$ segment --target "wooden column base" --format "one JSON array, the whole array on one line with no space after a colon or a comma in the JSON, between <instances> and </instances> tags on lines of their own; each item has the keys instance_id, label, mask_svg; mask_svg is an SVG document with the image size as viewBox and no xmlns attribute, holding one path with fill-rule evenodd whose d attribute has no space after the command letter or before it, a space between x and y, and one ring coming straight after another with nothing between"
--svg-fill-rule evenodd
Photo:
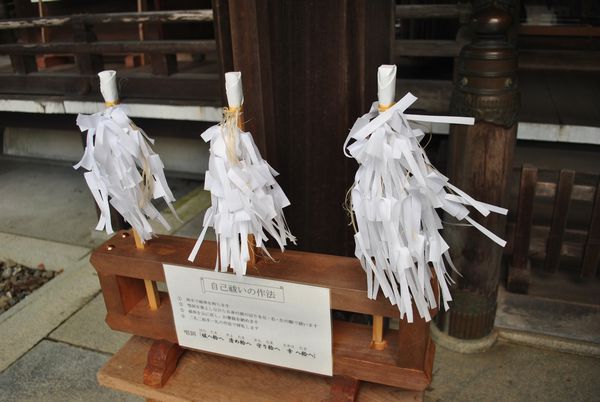
<instances>
[{"instance_id":1,"label":"wooden column base","mask_svg":"<svg viewBox=\"0 0 600 402\"><path fill-rule=\"evenodd\" d=\"M454 304L452 308L449 312L449 335L461 339L478 339L490 334L493 328L497 304L496 301L496 295L484 295L471 291L463 289L455 289L452 294Z\"/></svg>"},{"instance_id":2,"label":"wooden column base","mask_svg":"<svg viewBox=\"0 0 600 402\"><path fill-rule=\"evenodd\" d=\"M167 341L162 340L160 341L154 341L147 355L147 363L143 373L143 380L144 384L153 387L159 388L163 387L175 370L177 366L177 362L184 351L185 350L178 345Z\"/></svg>"},{"instance_id":3,"label":"wooden column base","mask_svg":"<svg viewBox=\"0 0 600 402\"><path fill-rule=\"evenodd\" d=\"M360 385L360 380L347 376L338 375L334 375L332 379L331 386L329 402L352 402L356 401Z\"/></svg>"}]
</instances>

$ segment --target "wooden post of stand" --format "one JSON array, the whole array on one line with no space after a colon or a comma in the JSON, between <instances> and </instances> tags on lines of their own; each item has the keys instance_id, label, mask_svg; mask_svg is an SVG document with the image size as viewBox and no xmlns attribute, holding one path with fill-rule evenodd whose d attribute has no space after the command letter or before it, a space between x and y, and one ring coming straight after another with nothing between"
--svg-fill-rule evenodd
<instances>
[{"instance_id":1,"label":"wooden post of stand","mask_svg":"<svg viewBox=\"0 0 600 402\"><path fill-rule=\"evenodd\" d=\"M508 198L508 181L512 167L517 128L519 101L516 72L517 68L517 53L515 48L508 40L508 32L512 24L512 17L508 11L484 1L476 1L471 25L475 35L475 40L463 48L459 57L451 103L451 114L461 116L474 116L476 123L472 126L452 126L450 133L450 147L449 174L451 182L475 198L491 204L505 206ZM449 335L463 339L475 339L484 337L492 332L496 310L496 304L503 250L476 230L459 226L447 225L444 232L454 262L462 274L457 281L457 286L452 292L454 303L449 313ZM473 216L480 223L503 238L506 228L506 217L491 213L488 217Z\"/></svg>"},{"instance_id":2,"label":"wooden post of stand","mask_svg":"<svg viewBox=\"0 0 600 402\"><path fill-rule=\"evenodd\" d=\"M151 311L156 311L160 305L160 298L157 287L156 282L152 281L153 280L144 279L145 288L149 306ZM135 229L131 229L132 231L135 243L137 249L144 249L144 244L141 238Z\"/></svg>"}]
</instances>

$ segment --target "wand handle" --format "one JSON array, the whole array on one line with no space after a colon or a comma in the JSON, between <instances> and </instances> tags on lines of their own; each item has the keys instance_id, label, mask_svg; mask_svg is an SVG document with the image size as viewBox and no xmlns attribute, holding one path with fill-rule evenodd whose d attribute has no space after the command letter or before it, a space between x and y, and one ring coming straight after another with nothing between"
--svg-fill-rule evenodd
<instances>
[{"instance_id":1,"label":"wand handle","mask_svg":"<svg viewBox=\"0 0 600 402\"><path fill-rule=\"evenodd\" d=\"M156 311L160 305L160 296L157 287L156 282L148 279L144 279L145 288L149 306L151 311ZM137 249L144 249L144 244L140 236L136 230L132 228L132 231L135 243Z\"/></svg>"}]
</instances>

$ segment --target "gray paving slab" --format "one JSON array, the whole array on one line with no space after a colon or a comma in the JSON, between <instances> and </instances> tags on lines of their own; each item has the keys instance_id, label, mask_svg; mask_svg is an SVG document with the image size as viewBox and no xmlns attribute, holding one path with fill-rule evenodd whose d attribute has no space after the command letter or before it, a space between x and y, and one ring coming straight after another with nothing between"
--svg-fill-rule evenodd
<instances>
[{"instance_id":1,"label":"gray paving slab","mask_svg":"<svg viewBox=\"0 0 600 402\"><path fill-rule=\"evenodd\" d=\"M52 165L31 161L23 161L0 159L0 232L48 240L93 248L105 240L108 236L93 229L97 222L96 212L93 199L85 183L82 172L76 171L68 165ZM201 186L200 182L192 180L169 178L169 185L176 198L186 200L186 195ZM160 224L152 224L159 233L165 233L159 229ZM158 208L163 209L167 206L158 201ZM175 223L174 228L178 227L183 223ZM176 220L166 217L170 222Z\"/></svg>"},{"instance_id":2,"label":"gray paving slab","mask_svg":"<svg viewBox=\"0 0 600 402\"><path fill-rule=\"evenodd\" d=\"M4 318L0 314L0 373L45 337L95 296L100 290L98 279L95 271L87 261L83 261L80 265L69 270L58 276L43 286L18 304L18 310Z\"/></svg>"},{"instance_id":3,"label":"gray paving slab","mask_svg":"<svg viewBox=\"0 0 600 402\"><path fill-rule=\"evenodd\" d=\"M197 220L203 218L205 210L210 206L210 193L206 191L200 185L185 195L177 199L174 206L179 218L179 221L167 208L161 212L171 227L170 232L160 225L152 225L158 235L163 234L172 234L185 237L195 237L184 235L188 232L183 228L191 227L192 229L190 233L194 231L193 228L197 226ZM202 219L197 229L196 237L200 232L202 225ZM194 223L190 226L193 221Z\"/></svg>"},{"instance_id":4,"label":"gray paving slab","mask_svg":"<svg viewBox=\"0 0 600 402\"><path fill-rule=\"evenodd\" d=\"M450 351L442 347L437 347L434 369L433 381L425 395L425 400L430 402L445 401L527 402L534 401L556 402L573 401L597 401L600 394L600 384L597 380L600 370L600 359L540 349L500 341L486 353L464 354Z\"/></svg>"},{"instance_id":5,"label":"gray paving slab","mask_svg":"<svg viewBox=\"0 0 600 402\"><path fill-rule=\"evenodd\" d=\"M174 234L178 236L192 238L196 239L199 235L202 230L205 210L191 219L175 232ZM216 240L215 232L213 228L208 228L205 238L208 240Z\"/></svg>"},{"instance_id":6,"label":"gray paving slab","mask_svg":"<svg viewBox=\"0 0 600 402\"><path fill-rule=\"evenodd\" d=\"M97 382L96 377L97 372L108 359L109 355L83 349L66 344L45 340L36 345L32 350L6 370L0 374L0 402L26 402L30 401L61 402L84 402L121 401L125 402L134 401L144 401L141 398L111 390L100 386Z\"/></svg>"},{"instance_id":7,"label":"gray paving slab","mask_svg":"<svg viewBox=\"0 0 600 402\"><path fill-rule=\"evenodd\" d=\"M0 167L0 228L0 232L17 234L25 236L90 247L97 243L92 237L90 229L95 226L96 214L92 197L86 185L82 174L67 166L55 166L31 162L0 160Z\"/></svg>"},{"instance_id":8,"label":"gray paving slab","mask_svg":"<svg viewBox=\"0 0 600 402\"><path fill-rule=\"evenodd\" d=\"M569 302L549 299L527 295L516 294L508 292L501 288L498 297L498 306L495 324L496 328L533 333L593 343L600 344L600 306Z\"/></svg>"},{"instance_id":9,"label":"gray paving slab","mask_svg":"<svg viewBox=\"0 0 600 402\"><path fill-rule=\"evenodd\" d=\"M86 247L61 243L19 235L7 233L0 233L0 260L6 260L10 259L29 267L37 267L43 263L46 269L55 270L67 270L74 266L90 252L90 248Z\"/></svg>"},{"instance_id":10,"label":"gray paving slab","mask_svg":"<svg viewBox=\"0 0 600 402\"><path fill-rule=\"evenodd\" d=\"M107 353L114 353L130 338L130 334L123 333L111 330L105 322L106 310L102 294L99 294L80 310L76 313L50 334L49 338L70 344Z\"/></svg>"}]
</instances>

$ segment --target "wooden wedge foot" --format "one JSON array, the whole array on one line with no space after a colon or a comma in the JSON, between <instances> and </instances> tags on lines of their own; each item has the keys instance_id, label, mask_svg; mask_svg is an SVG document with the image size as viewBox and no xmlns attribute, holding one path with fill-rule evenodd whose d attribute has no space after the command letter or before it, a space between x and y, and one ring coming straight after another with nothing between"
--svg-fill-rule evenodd
<instances>
[{"instance_id":1,"label":"wooden wedge foot","mask_svg":"<svg viewBox=\"0 0 600 402\"><path fill-rule=\"evenodd\" d=\"M148 352L147 363L143 375L144 384L152 387L161 388L166 383L177 367L177 362L184 350L177 344L162 340L158 341L155 341Z\"/></svg>"},{"instance_id":2,"label":"wooden wedge foot","mask_svg":"<svg viewBox=\"0 0 600 402\"><path fill-rule=\"evenodd\" d=\"M348 376L338 375L334 375L332 379L330 394L330 402L354 402L357 397L360 385L360 380Z\"/></svg>"}]
</instances>

